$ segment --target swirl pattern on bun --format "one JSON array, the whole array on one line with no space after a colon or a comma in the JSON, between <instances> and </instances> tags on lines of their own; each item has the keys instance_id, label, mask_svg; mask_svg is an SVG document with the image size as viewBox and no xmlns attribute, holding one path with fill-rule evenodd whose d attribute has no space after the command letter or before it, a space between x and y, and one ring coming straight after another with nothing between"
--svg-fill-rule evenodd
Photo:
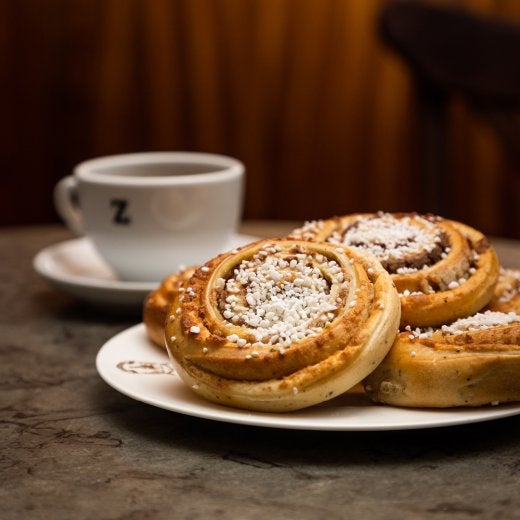
<instances>
[{"instance_id":1,"label":"swirl pattern on bun","mask_svg":"<svg viewBox=\"0 0 520 520\"><path fill-rule=\"evenodd\" d=\"M286 239L270 239L250 244L237 251L224 253L197 269L181 293L175 296L166 321L166 339L168 352L179 375L195 392L216 403L254 410L282 412L304 408L325 401L343 393L361 381L384 357L393 343L400 319L399 297L390 277L373 256L343 246Z\"/></svg>"},{"instance_id":2,"label":"swirl pattern on bun","mask_svg":"<svg viewBox=\"0 0 520 520\"><path fill-rule=\"evenodd\" d=\"M401 326L436 326L467 316L479 311L490 301L498 278L499 266L498 259L494 249L482 233L464 224L431 215L420 215L416 213L380 213L373 214L355 214L309 223L292 233L291 237L304 240L326 241L335 244L340 244L373 254L391 275L400 295L402 307Z\"/></svg>"}]
</instances>

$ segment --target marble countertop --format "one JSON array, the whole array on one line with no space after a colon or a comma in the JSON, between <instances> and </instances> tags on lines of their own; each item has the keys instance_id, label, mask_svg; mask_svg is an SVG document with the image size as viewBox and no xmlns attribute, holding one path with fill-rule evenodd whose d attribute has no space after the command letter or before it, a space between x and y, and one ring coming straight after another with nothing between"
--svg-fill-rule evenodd
<instances>
[{"instance_id":1,"label":"marble countertop","mask_svg":"<svg viewBox=\"0 0 520 520\"><path fill-rule=\"evenodd\" d=\"M2 519L161 519L259 519L297 518L301 520L354 518L373 519L454 519L520 518L520 416L476 424L419 430L351 432L282 430L213 422L163 410L126 398L103 382L95 370L95 357L100 347L113 335L141 321L139 312L115 313L89 306L48 286L32 269L32 257L44 247L72 236L59 225L0 229L0 291L1 453L0 487ZM520 242L495 240L504 264L520 267ZM282 234L293 224L250 222L241 231L257 235Z\"/></svg>"}]
</instances>

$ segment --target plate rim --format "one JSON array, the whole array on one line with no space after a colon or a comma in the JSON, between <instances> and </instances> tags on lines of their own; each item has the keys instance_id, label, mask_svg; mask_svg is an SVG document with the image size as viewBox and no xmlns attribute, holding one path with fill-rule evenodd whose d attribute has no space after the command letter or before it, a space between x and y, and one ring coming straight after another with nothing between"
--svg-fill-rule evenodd
<instances>
[{"instance_id":1,"label":"plate rim","mask_svg":"<svg viewBox=\"0 0 520 520\"><path fill-rule=\"evenodd\" d=\"M313 431L389 431L433 428L455 426L495 420L520 414L520 403L506 403L496 406L462 409L418 409L402 408L375 404L367 408L375 410L394 410L398 413L416 413L422 415L442 415L444 419L419 422L405 421L401 423L389 424L368 423L350 424L340 421L321 422L317 421L314 425L308 418L298 417L299 413L308 413L311 408L285 414L248 411L207 402L201 397L193 393L192 398L196 401L195 405L188 403L183 406L161 402L128 388L111 378L103 365L107 352L119 347L119 342L124 343L126 349L130 343L127 338L139 335L147 340L144 323L139 323L115 334L102 345L96 356L96 370L103 381L118 392L137 401L159 408L189 416L220 422L250 426ZM146 346L159 349L150 342ZM447 420L446 415L452 415L453 419Z\"/></svg>"}]
</instances>

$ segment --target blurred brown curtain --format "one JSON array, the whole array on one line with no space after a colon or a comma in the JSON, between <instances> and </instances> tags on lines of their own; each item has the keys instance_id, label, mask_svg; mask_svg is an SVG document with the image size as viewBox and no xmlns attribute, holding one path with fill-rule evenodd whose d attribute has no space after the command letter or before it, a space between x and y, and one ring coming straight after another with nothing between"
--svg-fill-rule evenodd
<instances>
[{"instance_id":1,"label":"blurred brown curtain","mask_svg":"<svg viewBox=\"0 0 520 520\"><path fill-rule=\"evenodd\" d=\"M55 221L51 198L52 186L79 161L98 155L148 150L199 150L229 154L244 160L248 171L245 216L249 218L311 219L355 211L428 210L419 198L414 85L404 64L378 41L375 22L384 0L48 0L6 0L0 3L0 153L2 168L0 225ZM520 188L495 134L456 99L450 112L450 159L457 177L447 188L458 203L451 214L489 233L520 237L520 226L503 211L504 204L520 203ZM483 14L520 21L520 3L516 0L463 0L436 3L461 6Z\"/></svg>"}]
</instances>

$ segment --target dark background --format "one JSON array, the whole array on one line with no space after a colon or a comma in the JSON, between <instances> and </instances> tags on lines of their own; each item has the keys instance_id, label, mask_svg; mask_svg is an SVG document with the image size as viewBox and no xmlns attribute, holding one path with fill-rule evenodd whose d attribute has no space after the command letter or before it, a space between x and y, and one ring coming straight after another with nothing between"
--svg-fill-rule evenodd
<instances>
[{"instance_id":1,"label":"dark background","mask_svg":"<svg viewBox=\"0 0 520 520\"><path fill-rule=\"evenodd\" d=\"M0 226L58 221L52 205L52 188L58 179L70 173L74 164L94 156L150 150L194 150L223 153L238 157L246 164L248 174L245 217L305 220L358 211L395 210L436 211L421 190L420 124L417 85L406 63L379 40L377 21L385 0L0 0L0 153L1 167ZM455 94L449 97L446 142L445 216L460 219L490 234L520 238L520 175L490 122L471 109L464 98ZM516 0L433 1L435 5L464 8L480 16L520 23L520 3Z\"/></svg>"}]
</instances>

